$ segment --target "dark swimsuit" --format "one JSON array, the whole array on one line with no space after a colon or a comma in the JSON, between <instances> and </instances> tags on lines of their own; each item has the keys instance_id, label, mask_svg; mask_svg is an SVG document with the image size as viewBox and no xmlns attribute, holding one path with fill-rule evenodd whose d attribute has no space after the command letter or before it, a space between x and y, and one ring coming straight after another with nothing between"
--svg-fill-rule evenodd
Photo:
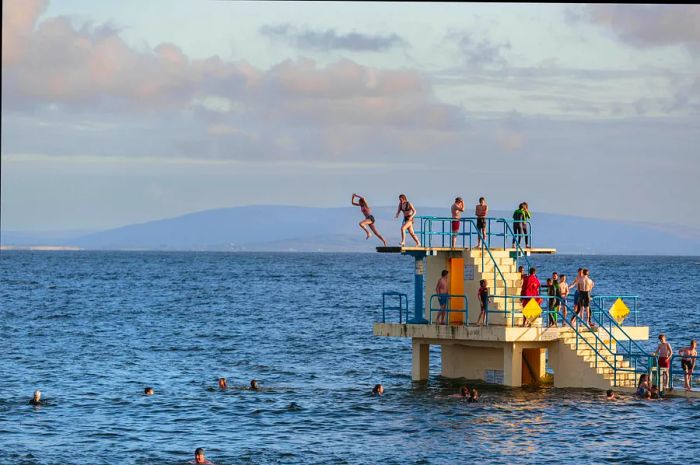
<instances>
[{"instance_id":1,"label":"dark swimsuit","mask_svg":"<svg viewBox=\"0 0 700 465\"><path fill-rule=\"evenodd\" d=\"M366 215L365 218L370 220L372 222L370 223L368 224L373 224L375 223L375 219L373 215Z\"/></svg>"}]
</instances>

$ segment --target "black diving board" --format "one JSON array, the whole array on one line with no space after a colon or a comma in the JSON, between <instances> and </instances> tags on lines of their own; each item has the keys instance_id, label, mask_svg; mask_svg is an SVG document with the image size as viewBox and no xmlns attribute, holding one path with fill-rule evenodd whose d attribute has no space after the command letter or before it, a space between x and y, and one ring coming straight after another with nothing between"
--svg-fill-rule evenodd
<instances>
[{"instance_id":1,"label":"black diving board","mask_svg":"<svg viewBox=\"0 0 700 465\"><path fill-rule=\"evenodd\" d=\"M401 246L378 246L375 250L379 253L401 253L421 251L446 251L465 250L469 250L468 248L464 248L456 247L458 248L440 247L419 247L411 246L413 247ZM528 248L523 250L526 255L537 254L556 254L556 248ZM513 248L492 248L489 250L496 251L502 251L504 250L512 252L517 250Z\"/></svg>"}]
</instances>

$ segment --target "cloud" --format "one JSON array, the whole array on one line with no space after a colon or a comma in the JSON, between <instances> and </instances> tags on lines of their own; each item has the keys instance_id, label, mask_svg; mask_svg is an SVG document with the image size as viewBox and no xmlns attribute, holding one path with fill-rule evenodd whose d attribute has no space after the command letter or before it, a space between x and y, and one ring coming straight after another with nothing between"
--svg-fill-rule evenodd
<instances>
[{"instance_id":1,"label":"cloud","mask_svg":"<svg viewBox=\"0 0 700 465\"><path fill-rule=\"evenodd\" d=\"M462 31L452 31L447 34L447 41L451 42L457 45L459 52L464 63L471 68L480 69L486 67L503 67L507 65L506 59L502 56L502 52L511 48L511 44L507 42L501 43L495 43L487 39L477 39L474 34L466 33Z\"/></svg>"},{"instance_id":2,"label":"cloud","mask_svg":"<svg viewBox=\"0 0 700 465\"><path fill-rule=\"evenodd\" d=\"M15 63L24 52L27 41L32 32L35 20L46 8L49 3L45 0L26 0L24 1L6 1L2 2L2 64L7 65Z\"/></svg>"},{"instance_id":3,"label":"cloud","mask_svg":"<svg viewBox=\"0 0 700 465\"><path fill-rule=\"evenodd\" d=\"M289 24L280 24L278 25L265 25L258 30L261 34L273 40L285 42L300 49L321 51L344 50L358 52L377 52L386 50L396 47L407 47L406 41L396 34L380 35L365 34L356 32L341 34L332 29L321 31L295 27Z\"/></svg>"},{"instance_id":4,"label":"cloud","mask_svg":"<svg viewBox=\"0 0 700 465\"><path fill-rule=\"evenodd\" d=\"M700 54L700 5L621 5L597 4L587 6L588 18L594 22L608 28L624 42L639 48L646 48L675 45L683 45L693 54Z\"/></svg>"}]
</instances>

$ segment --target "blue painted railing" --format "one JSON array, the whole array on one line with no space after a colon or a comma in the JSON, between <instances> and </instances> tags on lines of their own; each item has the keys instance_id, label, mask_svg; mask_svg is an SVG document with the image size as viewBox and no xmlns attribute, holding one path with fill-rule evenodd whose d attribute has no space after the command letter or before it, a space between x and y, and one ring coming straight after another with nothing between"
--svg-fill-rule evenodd
<instances>
[{"instance_id":1,"label":"blue painted railing","mask_svg":"<svg viewBox=\"0 0 700 465\"><path fill-rule=\"evenodd\" d=\"M404 293L390 291L382 293L382 323L386 323L386 312L398 310L399 312L399 323L403 323L408 320L408 296ZM403 316L405 311L405 317Z\"/></svg>"},{"instance_id":2,"label":"blue painted railing","mask_svg":"<svg viewBox=\"0 0 700 465\"><path fill-rule=\"evenodd\" d=\"M691 370L690 384L691 390L693 385L693 378L695 375L697 368L699 356L687 356L673 355L670 361L669 376L669 383L671 388L675 390L675 384L674 375L680 375L681 379L684 381L685 370L683 368L681 362L683 358L686 358L695 360L695 362L692 372ZM676 366L674 369L674 362L676 362Z\"/></svg>"},{"instance_id":3,"label":"blue painted railing","mask_svg":"<svg viewBox=\"0 0 700 465\"><path fill-rule=\"evenodd\" d=\"M463 248L473 248L474 242L481 233L476 226L478 217L463 217L459 219L448 217L426 216L415 216L414 221L419 223L419 230L415 231L424 247L450 247L453 236L457 238L457 245ZM500 242L498 238L502 238L503 249L510 248L514 241L518 249L524 254L523 250L517 242L518 238L527 236L532 247L532 227L530 221L518 221L502 218L486 217L485 238L486 245L491 248ZM514 233L512 223L522 223L528 226L528 234ZM452 222L460 222L459 231L452 232ZM438 238L440 243L434 243L434 237Z\"/></svg>"},{"instance_id":4,"label":"blue painted railing","mask_svg":"<svg viewBox=\"0 0 700 465\"><path fill-rule=\"evenodd\" d=\"M440 307L439 300L440 297L447 297L446 314L445 320L449 325L450 319L450 313L462 313L464 316L463 325L468 325L468 317L469 313L468 300L466 296L461 294L434 294L430 296L429 305L429 323L433 325L433 314L441 312L444 310ZM464 309L451 309L452 298L457 298L464 301ZM437 302L437 306L433 305Z\"/></svg>"},{"instance_id":5,"label":"blue painted railing","mask_svg":"<svg viewBox=\"0 0 700 465\"><path fill-rule=\"evenodd\" d=\"M625 318L633 318L635 327L639 325L639 315L638 296L634 295L622 295L618 296L612 295L597 295L591 297L591 311L593 316L599 316L603 314L607 314L607 309L620 297L630 310L630 314Z\"/></svg>"}]
</instances>

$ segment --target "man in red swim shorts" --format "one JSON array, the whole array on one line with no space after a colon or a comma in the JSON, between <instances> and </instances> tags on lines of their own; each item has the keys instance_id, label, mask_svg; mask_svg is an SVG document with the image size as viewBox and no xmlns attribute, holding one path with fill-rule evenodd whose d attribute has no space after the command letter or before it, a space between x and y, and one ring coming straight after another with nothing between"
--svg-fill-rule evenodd
<instances>
[{"instance_id":1,"label":"man in red swim shorts","mask_svg":"<svg viewBox=\"0 0 700 465\"><path fill-rule=\"evenodd\" d=\"M457 197L454 203L451 208L451 212L453 221L451 221L452 241L452 248L456 247L457 238L457 234L460 229L460 222L459 220L462 212L464 212L464 205L463 201L461 197Z\"/></svg>"},{"instance_id":2,"label":"man in red swim shorts","mask_svg":"<svg viewBox=\"0 0 700 465\"><path fill-rule=\"evenodd\" d=\"M661 374L661 389L664 390L668 387L668 375L670 366L670 362L673 352L671 345L667 342L664 334L659 334L658 338L660 342L657 347L656 354L658 357L658 364Z\"/></svg>"}]
</instances>

